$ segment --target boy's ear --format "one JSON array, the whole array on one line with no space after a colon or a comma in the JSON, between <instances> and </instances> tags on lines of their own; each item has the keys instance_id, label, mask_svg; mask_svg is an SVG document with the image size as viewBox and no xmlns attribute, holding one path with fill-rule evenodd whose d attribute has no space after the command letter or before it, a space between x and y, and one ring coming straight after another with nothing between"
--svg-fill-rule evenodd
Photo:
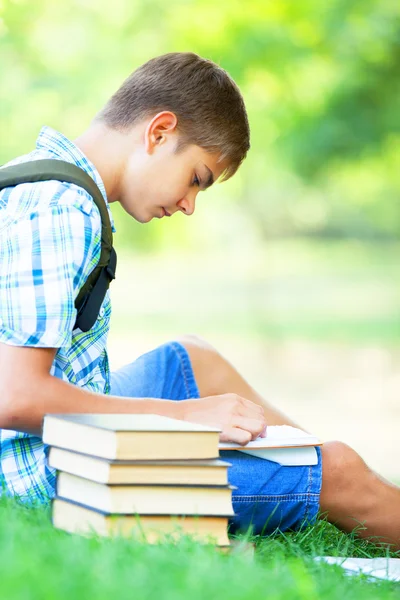
<instances>
[{"instance_id":1,"label":"boy's ear","mask_svg":"<svg viewBox=\"0 0 400 600\"><path fill-rule=\"evenodd\" d=\"M148 153L152 153L156 147L166 142L171 134L175 133L178 121L177 117L173 112L167 111L163 111L154 116L147 125L145 132L145 148Z\"/></svg>"}]
</instances>

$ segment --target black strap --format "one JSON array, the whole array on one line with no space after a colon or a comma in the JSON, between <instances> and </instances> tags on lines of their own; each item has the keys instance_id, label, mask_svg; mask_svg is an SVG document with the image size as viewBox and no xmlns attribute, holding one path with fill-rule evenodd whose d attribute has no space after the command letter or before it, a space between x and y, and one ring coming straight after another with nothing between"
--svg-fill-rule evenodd
<instances>
[{"instance_id":1,"label":"black strap","mask_svg":"<svg viewBox=\"0 0 400 600\"><path fill-rule=\"evenodd\" d=\"M109 264L101 269L93 288L86 294L78 312L75 327L80 329L85 332L90 330L94 324L96 320L106 293L110 283L115 277L117 258L114 248L112 247Z\"/></svg>"}]
</instances>

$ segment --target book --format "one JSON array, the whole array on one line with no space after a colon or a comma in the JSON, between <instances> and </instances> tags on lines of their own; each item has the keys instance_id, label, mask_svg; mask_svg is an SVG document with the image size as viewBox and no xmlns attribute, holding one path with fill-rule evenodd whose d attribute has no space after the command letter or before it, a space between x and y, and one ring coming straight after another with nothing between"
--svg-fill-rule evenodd
<instances>
[{"instance_id":1,"label":"book","mask_svg":"<svg viewBox=\"0 0 400 600\"><path fill-rule=\"evenodd\" d=\"M140 540L150 543L157 543L165 539L177 540L183 535L192 535L197 541L205 543L210 542L220 546L229 546L229 539L227 534L228 520L231 515L209 515L200 517L191 515L162 515L158 514L142 515L116 515L108 512L97 510L87 506L56 497L53 501L52 519L54 527L68 532L84 535L90 535L134 537Z\"/></svg>"},{"instance_id":2,"label":"book","mask_svg":"<svg viewBox=\"0 0 400 600\"><path fill-rule=\"evenodd\" d=\"M120 485L107 485L88 480L65 472L60 472L57 477L56 492L57 496L107 512L117 514L179 514L204 515L233 515L232 502L232 492L233 486L204 486L182 485L142 485L138 484Z\"/></svg>"},{"instance_id":3,"label":"book","mask_svg":"<svg viewBox=\"0 0 400 600\"><path fill-rule=\"evenodd\" d=\"M318 456L315 447L323 444L318 438L298 428L282 425L284 426L267 426L267 436L264 438L259 437L244 446L231 442L219 442L219 450L235 450L278 463L284 466L314 465L318 463Z\"/></svg>"},{"instance_id":4,"label":"book","mask_svg":"<svg viewBox=\"0 0 400 600\"><path fill-rule=\"evenodd\" d=\"M159 461L131 461L109 460L74 452L56 447L51 447L48 459L49 466L59 470L101 483L108 484L172 484L215 485L228 485L227 469L230 463L216 459L205 460Z\"/></svg>"},{"instance_id":5,"label":"book","mask_svg":"<svg viewBox=\"0 0 400 600\"><path fill-rule=\"evenodd\" d=\"M249 454L257 457L263 459L278 463L283 466L309 466L318 464L318 456L314 446L308 446L304 447L269 448L239 449L241 453Z\"/></svg>"},{"instance_id":6,"label":"book","mask_svg":"<svg viewBox=\"0 0 400 600\"><path fill-rule=\"evenodd\" d=\"M232 442L223 442L219 443L219 448L226 450L247 450L269 448L285 448L292 447L319 446L323 443L316 437L300 429L290 426L282 425L280 426L267 426L267 434L265 438L259 437L255 440L251 441L245 446Z\"/></svg>"},{"instance_id":7,"label":"book","mask_svg":"<svg viewBox=\"0 0 400 600\"><path fill-rule=\"evenodd\" d=\"M325 562L331 565L338 565L344 569L349 575L358 575L362 574L367 575L370 580L379 579L385 579L391 581L400 583L400 558L381 557L377 558L334 557L332 556L318 556L313 559L319 562Z\"/></svg>"},{"instance_id":8,"label":"book","mask_svg":"<svg viewBox=\"0 0 400 600\"><path fill-rule=\"evenodd\" d=\"M45 416L43 428L43 443L112 460L168 460L191 459L213 459L218 458L219 429L157 415L141 414L54 414Z\"/></svg>"}]
</instances>

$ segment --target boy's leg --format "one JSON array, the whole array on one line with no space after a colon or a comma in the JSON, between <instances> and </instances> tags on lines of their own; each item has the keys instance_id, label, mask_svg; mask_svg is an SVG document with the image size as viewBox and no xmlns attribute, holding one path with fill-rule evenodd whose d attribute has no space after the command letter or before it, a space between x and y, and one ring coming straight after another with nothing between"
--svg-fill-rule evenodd
<instances>
[{"instance_id":1,"label":"boy's leg","mask_svg":"<svg viewBox=\"0 0 400 600\"><path fill-rule=\"evenodd\" d=\"M332 522L345 531L351 531L358 525L360 537L374 537L393 544L400 549L400 488L389 483L370 469L356 452L344 443L338 442L328 442L322 448L322 486L320 500L320 511ZM228 361L224 358L209 344L194 336L184 336L178 340L186 349L189 355L193 371L201 397L226 393L236 393L259 404L265 408L267 424L296 424L262 398L240 375Z\"/></svg>"},{"instance_id":2,"label":"boy's leg","mask_svg":"<svg viewBox=\"0 0 400 600\"><path fill-rule=\"evenodd\" d=\"M400 488L394 485L370 469L359 455L350 447L343 442L326 442L322 448L322 484L320 502L322 516L326 515L328 520L347 532L359 527L358 536L366 538L374 538L375 542L381 541L393 544L396 549L400 551Z\"/></svg>"}]
</instances>

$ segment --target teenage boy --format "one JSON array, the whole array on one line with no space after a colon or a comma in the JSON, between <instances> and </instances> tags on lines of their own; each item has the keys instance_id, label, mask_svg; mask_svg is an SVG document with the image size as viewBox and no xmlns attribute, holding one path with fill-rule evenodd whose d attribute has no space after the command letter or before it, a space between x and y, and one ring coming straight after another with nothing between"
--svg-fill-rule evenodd
<instances>
[{"instance_id":1,"label":"teenage boy","mask_svg":"<svg viewBox=\"0 0 400 600\"><path fill-rule=\"evenodd\" d=\"M111 309L108 292L94 326L87 332L74 329L76 314L73 301L99 259L101 226L100 214L88 192L74 184L47 181L6 188L0 194L0 480L6 493L45 501L54 495L55 472L46 465L47 449L40 440L43 417L46 413L151 413L221 427L221 440L245 443L265 433L267 424L291 424L291 420L263 399L213 347L196 337L181 337L156 349L114 373L109 372L106 344ZM34 151L13 163L52 158L70 162L87 172L99 187L107 205L119 200L126 212L142 224L180 211L189 216L194 212L197 195L219 179L226 180L235 173L249 150L249 128L245 107L239 89L223 69L192 53L172 53L148 61L128 78L82 134L73 142L48 127L41 131ZM319 510L346 532L361 525L359 536L373 536L400 548L400 489L374 474L352 448L340 442L329 442L318 453L318 466L288 467L241 453L227 452L222 454L234 465L229 469L230 483L238 487L232 496L235 513L233 528L246 528L251 521L256 533L299 527L304 522L314 522Z\"/></svg>"}]
</instances>

